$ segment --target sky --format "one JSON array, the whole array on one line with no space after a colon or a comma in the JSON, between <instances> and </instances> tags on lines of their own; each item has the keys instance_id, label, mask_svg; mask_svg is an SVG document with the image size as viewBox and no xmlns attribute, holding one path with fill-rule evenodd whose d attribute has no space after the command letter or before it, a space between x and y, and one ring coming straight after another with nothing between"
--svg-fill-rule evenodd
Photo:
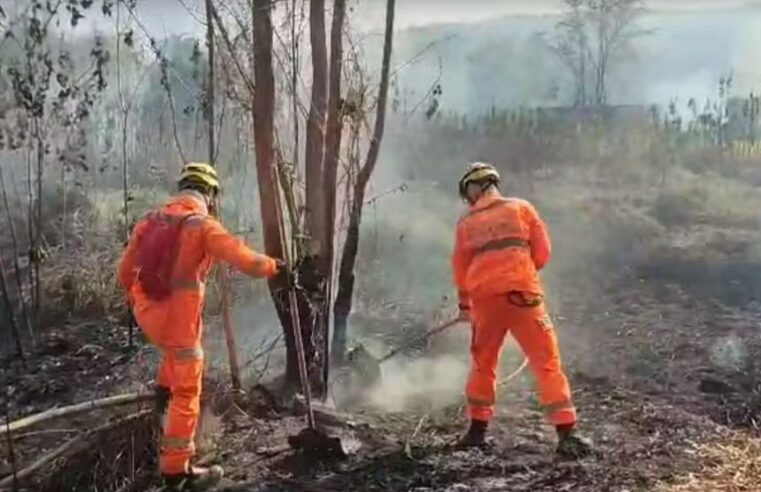
<instances>
[{"instance_id":1,"label":"sky","mask_svg":"<svg viewBox=\"0 0 761 492\"><path fill-rule=\"evenodd\" d=\"M462 22L477 22L507 15L526 14L532 15L551 14L559 12L562 7L562 0L397 0L395 28L400 29L431 24ZM196 19L202 17L203 0L138 0L138 9L145 24L155 36L170 34L187 34L199 32L201 27ZM382 0L348 0L348 5L354 8L353 20L357 28L370 31L383 28L386 2ZM652 11L673 10L705 10L735 7L752 3L752 0L645 0L648 7ZM8 10L25 5L30 0L0 0L0 4ZM86 23L91 27L102 29L106 26L102 19L92 20ZM223 5L225 1L215 0L217 5ZM276 4L291 0L275 0ZM326 0L327 5L331 4L331 0Z\"/></svg>"},{"instance_id":2,"label":"sky","mask_svg":"<svg viewBox=\"0 0 761 492\"><path fill-rule=\"evenodd\" d=\"M397 2L397 25L400 29L434 23L444 23L470 21L476 22L504 15L527 14L536 15L558 13L563 6L561 0L402 0ZM750 3L746 0L648 0L646 3L651 10L703 10L733 7ZM360 5L358 22L360 26L370 29L382 27L385 5L385 0L363 0Z\"/></svg>"},{"instance_id":3,"label":"sky","mask_svg":"<svg viewBox=\"0 0 761 492\"><path fill-rule=\"evenodd\" d=\"M477 22L507 15L526 14L533 15L558 13L562 7L562 0L397 0L395 28L400 29L431 24L462 22ZM198 32L201 28L196 19L202 17L203 0L138 0L138 8L141 16L146 25L155 36L170 34L188 34ZM383 28L385 15L385 0L348 0L348 5L354 8L353 18L355 26L362 30L372 31ZM750 0L646 0L648 8L654 11L669 10L707 10L721 8L729 8L750 3ZM30 0L0 0L0 5L9 8L25 4ZM89 26L104 29L103 20L89 20ZM224 5L223 1L215 0L217 5ZM277 4L287 0L275 0ZM331 0L326 0L327 5L331 4Z\"/></svg>"},{"instance_id":4,"label":"sky","mask_svg":"<svg viewBox=\"0 0 761 492\"><path fill-rule=\"evenodd\" d=\"M423 46L446 38L450 25L457 35L455 41L447 42L428 53L424 61L408 69L411 86L423 85L414 89L424 91L439 71L439 58L443 59L446 94L445 101L451 109L471 108L473 100L483 100L481 104L514 104L517 99L531 105L543 103L535 80L528 75L535 72L546 73L547 67L531 55L521 56L521 43L528 43L535 32L551 31L556 19L550 16L562 10L562 0L397 0L396 27L400 31L395 52L401 58L409 57ZM645 0L651 14L646 24L654 29L654 34L638 44L636 59L628 65L629 72L622 73L622 85L616 91L623 103L667 103L674 94L686 101L690 97L706 98L714 95L716 80L720 74L734 71L737 91L746 93L761 88L761 69L757 68L757 47L761 45L761 0ZM138 13L142 23L153 36L159 39L171 35L203 36L203 0L138 0ZM380 40L385 18L386 0L347 0L353 27L372 34L367 38ZM91 34L93 29L106 33L113 33L113 20L89 16L78 31ZM0 0L2 7L25 5L29 0ZM222 12L232 0L214 0ZM407 35L413 27L425 27L426 32ZM524 21L514 16L533 16ZM511 15L515 22L502 22ZM750 5L760 8L738 9ZM273 0L280 4L289 0Z\"/></svg>"}]
</instances>

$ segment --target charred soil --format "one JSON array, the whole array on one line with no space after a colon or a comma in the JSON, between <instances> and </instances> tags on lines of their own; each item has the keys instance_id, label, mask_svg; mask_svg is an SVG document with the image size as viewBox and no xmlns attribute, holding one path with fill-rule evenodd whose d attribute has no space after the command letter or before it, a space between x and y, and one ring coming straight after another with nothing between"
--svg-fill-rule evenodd
<instances>
[{"instance_id":1,"label":"charred soil","mask_svg":"<svg viewBox=\"0 0 761 492\"><path fill-rule=\"evenodd\" d=\"M759 364L761 308L751 305L734 308L695 299L678 288L639 282L610 288L593 303L582 302L572 290L557 300L554 312L566 363L582 418L581 429L595 444L596 456L577 462L559 461L554 455L555 437L536 404L529 374L523 374L500 392L498 415L490 428L493 444L485 450L458 451L453 444L466 425L461 400L433 408L392 413L357 407L350 414L320 408L317 420L332 434L341 436L352 452L345 461L317 461L295 453L287 446L287 438L303 429L305 419L289 404L259 388L236 396L217 381L207 384L205 421L201 431L200 462L223 464L227 475L218 490L480 491L485 490L536 491L705 491L756 491L761 461L758 426L761 397ZM55 421L14 437L12 459L5 442L4 477L85 431L91 431L72 450L21 483L29 490L146 490L155 482L154 425L149 415L149 404ZM146 346L132 352L124 350L125 331L105 323L49 332L24 371L16 360L7 372L11 419L55 406L141 388L150 380L150 351Z\"/></svg>"}]
</instances>

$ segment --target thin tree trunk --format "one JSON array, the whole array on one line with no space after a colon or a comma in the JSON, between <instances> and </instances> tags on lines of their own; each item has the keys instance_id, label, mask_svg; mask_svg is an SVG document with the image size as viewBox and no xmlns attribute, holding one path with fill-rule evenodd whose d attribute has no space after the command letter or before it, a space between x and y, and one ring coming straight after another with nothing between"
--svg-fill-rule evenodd
<instances>
[{"instance_id":1,"label":"thin tree trunk","mask_svg":"<svg viewBox=\"0 0 761 492\"><path fill-rule=\"evenodd\" d=\"M66 229L67 205L66 178L66 166L64 163L60 163L61 167L61 184L62 200L61 223L61 241L62 251L65 256L66 248Z\"/></svg>"},{"instance_id":2,"label":"thin tree trunk","mask_svg":"<svg viewBox=\"0 0 761 492\"><path fill-rule=\"evenodd\" d=\"M254 132L256 163L264 238L265 251L270 257L283 258L283 246L281 240L281 230L278 219L277 200L275 194L277 190L274 181L275 175L273 171L275 155L274 144L274 126L275 86L273 68L271 2L267 0L254 0L254 71L256 91L254 93ZM322 380L322 365L326 362L315 349L316 345L313 335L314 318L311 302L301 293L298 297L298 305L302 335L311 386L316 396L323 396L328 388ZM298 388L300 380L293 333L288 305L288 287L277 277L269 282L270 290L284 334L287 352L286 367L286 380L289 385Z\"/></svg>"},{"instance_id":3,"label":"thin tree trunk","mask_svg":"<svg viewBox=\"0 0 761 492\"><path fill-rule=\"evenodd\" d=\"M6 436L6 443L8 451L8 455L11 468L11 472L10 476L3 479L8 481L14 492L18 491L18 475L16 454L13 437L9 431L10 427L10 398L5 397L4 400L4 409ZM3 366L4 385L3 387L6 392L10 385L8 374L9 370L9 361L7 358Z\"/></svg>"},{"instance_id":4,"label":"thin tree trunk","mask_svg":"<svg viewBox=\"0 0 761 492\"><path fill-rule=\"evenodd\" d=\"M376 165L384 132L386 108L388 96L389 76L393 43L393 35L395 0L387 0L386 22L381 77L379 91L375 126L366 161L357 178L354 189L349 220L349 224L343 249L339 273L338 290L334 306L334 330L333 353L345 352L347 341L347 325L348 317L351 311L354 283L354 270L359 244L359 233L366 186Z\"/></svg>"},{"instance_id":5,"label":"thin tree trunk","mask_svg":"<svg viewBox=\"0 0 761 492\"><path fill-rule=\"evenodd\" d=\"M2 296L7 312L7 317L12 336L16 346L17 353L22 361L25 361L24 353L19 330L16 321L14 313L13 304L8 289L8 285L4 262L4 258L0 250L0 293Z\"/></svg>"},{"instance_id":6,"label":"thin tree trunk","mask_svg":"<svg viewBox=\"0 0 761 492\"><path fill-rule=\"evenodd\" d=\"M599 107L603 105L603 81L605 69L604 62L606 24L607 20L606 18L607 14L604 9L607 8L603 5L599 5L598 34L598 54L595 93L596 105Z\"/></svg>"},{"instance_id":7,"label":"thin tree trunk","mask_svg":"<svg viewBox=\"0 0 761 492\"><path fill-rule=\"evenodd\" d=\"M127 155L128 139L128 132L127 128L129 117L130 108L128 104L124 99L122 87L121 68L121 44L120 19L120 8L117 3L116 10L116 65L117 85L121 115L121 143L122 177L123 211L122 209L124 223L123 234L124 243L128 244L130 232L129 213L129 164Z\"/></svg>"},{"instance_id":8,"label":"thin tree trunk","mask_svg":"<svg viewBox=\"0 0 761 492\"><path fill-rule=\"evenodd\" d=\"M263 229L265 253L272 257L283 258L280 227L277 217L273 172L274 160L274 125L275 85L273 69L273 30L271 18L271 6L269 0L253 0L253 20L254 42L253 48L254 66L254 82L256 89L253 94L253 120L257 177L260 199L260 207ZM299 375L295 352L295 341L291 330L284 285L276 280L271 280L268 285L283 329L287 351L286 382L297 386L299 382Z\"/></svg>"},{"instance_id":9,"label":"thin tree trunk","mask_svg":"<svg viewBox=\"0 0 761 492\"><path fill-rule=\"evenodd\" d=\"M36 229L37 233L36 244L37 247L34 252L35 290L35 303L34 308L36 313L40 313L41 293L41 286L40 265L42 253L43 227L42 206L43 196L42 189L44 166L44 161L45 143L42 137L39 120L37 123L37 171L36 182L37 186L36 217Z\"/></svg>"},{"instance_id":10,"label":"thin tree trunk","mask_svg":"<svg viewBox=\"0 0 761 492\"><path fill-rule=\"evenodd\" d=\"M208 70L206 112L208 135L208 158L210 166L215 166L216 149L215 144L215 62L214 39L213 5L211 0L206 0L205 5L206 9L208 58ZM224 266L219 266L217 278L220 286L224 331L228 353L228 358L230 370L232 388L241 389L241 380L237 354L237 348L230 310L230 285L228 273Z\"/></svg>"},{"instance_id":11,"label":"thin tree trunk","mask_svg":"<svg viewBox=\"0 0 761 492\"><path fill-rule=\"evenodd\" d=\"M298 100L298 76L300 67L299 48L299 41L297 33L296 16L297 0L293 0L292 4L291 21L291 39L292 61L291 86L292 90L292 111L294 139L292 158L292 165L294 169L298 169L299 155L299 123Z\"/></svg>"},{"instance_id":12,"label":"thin tree trunk","mask_svg":"<svg viewBox=\"0 0 761 492\"><path fill-rule=\"evenodd\" d=\"M583 26L579 30L579 56L580 78L580 92L581 106L586 108L587 102L586 75L586 39L583 30Z\"/></svg>"},{"instance_id":13,"label":"thin tree trunk","mask_svg":"<svg viewBox=\"0 0 761 492\"><path fill-rule=\"evenodd\" d=\"M325 340L329 341L329 329L330 323L329 316L332 299L332 277L333 271L336 192L336 184L342 133L341 94L342 61L343 53L342 38L346 4L345 0L335 0L334 5L331 32L331 41L328 108L324 161L325 223L324 227L325 249L322 267L327 283L325 318L326 332ZM342 358L342 353L335 353L336 361L340 362ZM326 345L325 350L327 355L329 350ZM326 373L325 380L329 379Z\"/></svg>"},{"instance_id":14,"label":"thin tree trunk","mask_svg":"<svg viewBox=\"0 0 761 492\"><path fill-rule=\"evenodd\" d=\"M306 226L310 241L309 252L315 256L322 256L324 252L325 241L323 236L324 224L323 147L327 97L327 58L325 20L325 0L310 0L310 33L313 76L310 108L306 131L305 173L306 177Z\"/></svg>"},{"instance_id":15,"label":"thin tree trunk","mask_svg":"<svg viewBox=\"0 0 761 492\"><path fill-rule=\"evenodd\" d=\"M121 115L121 149L122 165L123 223L123 242L125 246L128 244L131 230L130 224L129 205L130 200L129 189L129 164L127 151L128 145L128 129L129 115L131 107L131 102L125 102L122 85L121 70L121 49L120 14L120 6L117 2L116 9L116 63L117 85ZM126 305L128 328L128 347L132 348L134 345L134 333L136 322L132 309Z\"/></svg>"},{"instance_id":16,"label":"thin tree trunk","mask_svg":"<svg viewBox=\"0 0 761 492\"><path fill-rule=\"evenodd\" d=\"M324 145L327 101L327 76L328 68L325 23L325 0L310 0L310 33L313 75L311 100L306 132L305 172L306 176L306 219L305 224L308 242L306 249L306 257L300 259L300 278L307 306L300 310L311 383L317 397L325 396L327 382L324 378L326 370L328 354L326 350L329 344L327 323L330 303L327 297L327 280L330 274L325 267L325 256L327 239L325 235L325 220Z\"/></svg>"},{"instance_id":17,"label":"thin tree trunk","mask_svg":"<svg viewBox=\"0 0 761 492\"><path fill-rule=\"evenodd\" d=\"M23 322L26 327L28 335L32 340L34 337L34 332L32 322L27 306L23 287L21 267L19 261L20 251L14 218L11 211L7 194L7 189L2 169L0 167L0 190L2 193L3 202L14 251L14 269L21 313Z\"/></svg>"},{"instance_id":18,"label":"thin tree trunk","mask_svg":"<svg viewBox=\"0 0 761 492\"><path fill-rule=\"evenodd\" d=\"M211 0L206 0L206 8L208 59L208 66L209 74L207 84L207 108L209 161L210 165L215 166L215 109L214 105L215 89L214 71L215 55L214 41L213 6Z\"/></svg>"}]
</instances>

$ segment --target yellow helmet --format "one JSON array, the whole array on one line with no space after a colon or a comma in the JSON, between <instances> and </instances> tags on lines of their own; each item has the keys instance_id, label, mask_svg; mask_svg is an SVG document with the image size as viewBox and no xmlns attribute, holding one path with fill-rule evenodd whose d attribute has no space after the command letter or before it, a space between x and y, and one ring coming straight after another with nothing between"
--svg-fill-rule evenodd
<instances>
[{"instance_id":1,"label":"yellow helmet","mask_svg":"<svg viewBox=\"0 0 761 492\"><path fill-rule=\"evenodd\" d=\"M500 182L500 176L495 167L491 164L480 162L475 162L470 165L468 169L459 182L459 192L461 197L465 198L467 186L471 183L478 182L489 182L496 184Z\"/></svg>"},{"instance_id":2,"label":"yellow helmet","mask_svg":"<svg viewBox=\"0 0 761 492\"><path fill-rule=\"evenodd\" d=\"M208 186L218 191L222 188L215 168L207 163L196 162L192 162L186 164L183 168L177 182L190 181L200 183Z\"/></svg>"}]
</instances>

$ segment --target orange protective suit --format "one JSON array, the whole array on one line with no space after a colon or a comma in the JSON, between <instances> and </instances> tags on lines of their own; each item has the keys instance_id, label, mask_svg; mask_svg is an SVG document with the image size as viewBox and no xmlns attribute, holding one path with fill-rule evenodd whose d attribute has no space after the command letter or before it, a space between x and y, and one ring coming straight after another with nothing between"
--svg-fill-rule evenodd
<instances>
[{"instance_id":1,"label":"orange protective suit","mask_svg":"<svg viewBox=\"0 0 761 492\"><path fill-rule=\"evenodd\" d=\"M194 438L200 411L200 399L203 369L202 330L202 312L205 288L204 283L215 260L221 260L254 277L269 277L277 273L277 264L274 259L256 253L244 245L240 240L229 234L219 222L210 216L202 196L194 191L184 191L158 210L166 221L178 221L185 216L178 239L179 244L171 276L172 294L168 299L158 302L148 299L136 278L136 246L146 225L145 219L137 224L118 267L119 280L132 304L136 320L148 338L163 353L157 384L170 389L171 394L167 422L161 444L160 469L164 475L175 475L187 472L194 449Z\"/></svg>"},{"instance_id":2,"label":"orange protective suit","mask_svg":"<svg viewBox=\"0 0 761 492\"><path fill-rule=\"evenodd\" d=\"M471 346L472 365L466 389L469 415L474 420L489 421L494 415L498 362L507 333L511 332L525 354L537 382L540 402L553 425L573 425L576 421L576 412L572 403L569 385L562 369L558 345L553 326L544 304L542 287L538 272L550 259L551 248L547 228L532 205L524 200L502 197L495 190L484 194L458 223L453 258L453 268L460 301L460 308L471 312L473 336Z\"/></svg>"}]
</instances>

